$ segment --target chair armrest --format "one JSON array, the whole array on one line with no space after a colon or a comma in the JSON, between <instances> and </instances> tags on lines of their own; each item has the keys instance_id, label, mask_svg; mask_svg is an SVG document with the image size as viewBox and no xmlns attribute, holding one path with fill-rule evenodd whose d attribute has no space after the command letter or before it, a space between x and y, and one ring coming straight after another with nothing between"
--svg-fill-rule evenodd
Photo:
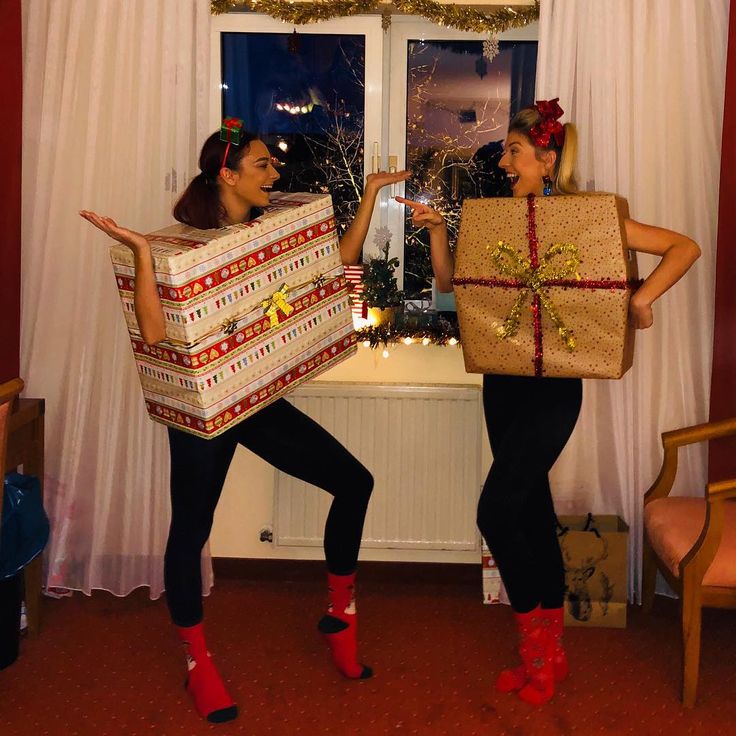
<instances>
[{"instance_id":1,"label":"chair armrest","mask_svg":"<svg viewBox=\"0 0 736 736\"><path fill-rule=\"evenodd\" d=\"M646 493L643 500L645 506L652 501L668 496L675 479L678 463L678 447L727 436L736 435L736 416L725 420L700 424L663 433L662 438L664 453L663 463L658 477Z\"/></svg>"},{"instance_id":2,"label":"chair armrest","mask_svg":"<svg viewBox=\"0 0 736 736\"><path fill-rule=\"evenodd\" d=\"M698 539L691 549L680 562L680 574L683 581L688 577L688 582L700 586L706 573L717 553L722 537L725 518L724 503L727 499L736 498L736 479L729 479L708 484L706 493L707 501L705 522Z\"/></svg>"},{"instance_id":3,"label":"chair armrest","mask_svg":"<svg viewBox=\"0 0 736 736\"><path fill-rule=\"evenodd\" d=\"M727 499L736 498L736 478L728 480L725 480L709 483L706 490L706 495L709 503L727 500Z\"/></svg>"},{"instance_id":4,"label":"chair armrest","mask_svg":"<svg viewBox=\"0 0 736 736\"><path fill-rule=\"evenodd\" d=\"M24 386L23 380L19 378L16 378L0 385L0 404L4 403L12 399L16 396L23 390Z\"/></svg>"},{"instance_id":5,"label":"chair armrest","mask_svg":"<svg viewBox=\"0 0 736 736\"><path fill-rule=\"evenodd\" d=\"M663 433L662 438L663 445L665 449L669 447L677 447L736 434L736 416L722 421L705 423L675 430Z\"/></svg>"}]
</instances>

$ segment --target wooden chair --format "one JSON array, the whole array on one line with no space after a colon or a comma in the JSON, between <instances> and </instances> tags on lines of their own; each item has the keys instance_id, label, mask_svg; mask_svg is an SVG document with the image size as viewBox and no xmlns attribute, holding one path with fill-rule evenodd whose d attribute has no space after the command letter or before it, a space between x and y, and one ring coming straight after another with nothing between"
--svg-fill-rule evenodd
<instances>
[{"instance_id":1,"label":"wooden chair","mask_svg":"<svg viewBox=\"0 0 736 736\"><path fill-rule=\"evenodd\" d=\"M658 477L644 497L644 530L642 603L646 612L651 611L654 598L657 568L680 597L682 624L683 658L682 702L687 707L694 707L699 669L702 607L736 608L736 501L736 479L724 480L707 484L705 497L669 497L677 471L678 449L683 446L713 439L736 435L736 418L684 428L662 434L664 461Z\"/></svg>"},{"instance_id":2,"label":"wooden chair","mask_svg":"<svg viewBox=\"0 0 736 736\"><path fill-rule=\"evenodd\" d=\"M0 475L4 476L4 471L6 467L7 457L7 451L9 428L9 420L10 414L13 409L13 404L24 387L24 383L19 377L0 385L0 471ZM0 493L0 518L2 518L2 510L4 498L4 493Z\"/></svg>"}]
</instances>

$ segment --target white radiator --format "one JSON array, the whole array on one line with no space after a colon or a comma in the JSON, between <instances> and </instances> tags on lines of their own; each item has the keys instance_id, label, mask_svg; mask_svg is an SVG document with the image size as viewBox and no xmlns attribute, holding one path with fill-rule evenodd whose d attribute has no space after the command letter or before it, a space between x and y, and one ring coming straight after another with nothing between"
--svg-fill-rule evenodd
<instances>
[{"instance_id":1,"label":"white radiator","mask_svg":"<svg viewBox=\"0 0 736 736\"><path fill-rule=\"evenodd\" d=\"M386 385L323 382L300 387L288 397L291 402L326 428L372 472L375 482L363 536L363 547L439 550L479 550L479 535L475 526L476 506L481 484L481 432L482 410L480 389L473 387ZM324 524L331 499L330 495L282 473L277 473L274 516L274 542L279 545L316 546L322 544Z\"/></svg>"}]
</instances>

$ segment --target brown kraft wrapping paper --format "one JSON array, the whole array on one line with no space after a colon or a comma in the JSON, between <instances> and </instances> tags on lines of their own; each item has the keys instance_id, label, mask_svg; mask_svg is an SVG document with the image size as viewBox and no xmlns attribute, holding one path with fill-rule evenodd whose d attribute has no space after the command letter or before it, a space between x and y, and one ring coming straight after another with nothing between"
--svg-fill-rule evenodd
<instances>
[{"instance_id":1,"label":"brown kraft wrapping paper","mask_svg":"<svg viewBox=\"0 0 736 736\"><path fill-rule=\"evenodd\" d=\"M465 364L467 372L559 377L620 378L633 363L634 333L628 322L628 306L631 293L638 286L636 259L626 246L624 220L628 215L627 201L613 194L584 193L576 195L543 197L470 199L464 202L457 248L454 284ZM514 333L502 338L498 333L502 331Z\"/></svg>"}]
</instances>

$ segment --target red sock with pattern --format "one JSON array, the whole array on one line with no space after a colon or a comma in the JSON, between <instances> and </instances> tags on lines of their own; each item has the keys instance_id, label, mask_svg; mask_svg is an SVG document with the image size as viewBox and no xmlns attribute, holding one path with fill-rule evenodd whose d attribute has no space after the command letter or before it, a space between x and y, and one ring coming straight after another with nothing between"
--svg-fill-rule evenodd
<instances>
[{"instance_id":1,"label":"red sock with pattern","mask_svg":"<svg viewBox=\"0 0 736 736\"><path fill-rule=\"evenodd\" d=\"M329 602L327 614L319 621L318 628L327 640L336 666L343 675L351 679L367 679L373 675L372 669L358 662L357 651L357 616L354 595L355 572L349 575L335 575L328 572L328 584Z\"/></svg>"},{"instance_id":2,"label":"red sock with pattern","mask_svg":"<svg viewBox=\"0 0 736 736\"><path fill-rule=\"evenodd\" d=\"M207 649L204 637L203 625L200 623L190 627L176 627L178 634L186 649L188 672L186 687L194 701L196 709L202 717L213 723L219 723L231 720L238 716L238 708L228 693Z\"/></svg>"}]
</instances>

